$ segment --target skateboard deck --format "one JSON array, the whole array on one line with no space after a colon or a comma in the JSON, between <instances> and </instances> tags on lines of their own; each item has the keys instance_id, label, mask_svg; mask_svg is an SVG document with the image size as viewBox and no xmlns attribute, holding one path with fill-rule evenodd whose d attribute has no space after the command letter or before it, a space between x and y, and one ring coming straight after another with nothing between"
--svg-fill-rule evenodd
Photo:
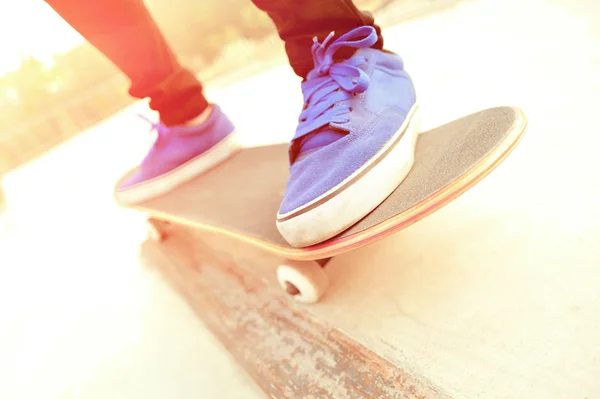
<instances>
[{"instance_id":1,"label":"skateboard deck","mask_svg":"<svg viewBox=\"0 0 600 399\"><path fill-rule=\"evenodd\" d=\"M468 115L420 134L416 148L414 165L407 177L387 199L361 220L337 236L318 244L301 248L291 247L282 237L275 226L275 219L288 179L287 143L243 149L221 164L165 195L131 207L140 210L152 218L191 226L224 234L253 244L290 259L303 260L325 259L370 244L412 224L453 200L478 182L502 162L515 147L525 131L527 120L521 109L511 107L495 107Z\"/></svg>"}]
</instances>

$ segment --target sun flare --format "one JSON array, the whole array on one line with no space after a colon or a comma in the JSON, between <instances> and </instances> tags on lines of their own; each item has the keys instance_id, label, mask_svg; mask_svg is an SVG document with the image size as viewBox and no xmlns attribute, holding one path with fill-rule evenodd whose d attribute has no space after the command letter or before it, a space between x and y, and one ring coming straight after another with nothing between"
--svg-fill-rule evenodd
<instances>
[{"instance_id":1,"label":"sun flare","mask_svg":"<svg viewBox=\"0 0 600 399\"><path fill-rule=\"evenodd\" d=\"M31 56L45 63L52 63L52 55L65 52L83 42L83 38L56 14L53 9L41 0L20 0L11 2L0 2L0 37L7 38L2 40L0 56L0 76L8 72L19 68L20 60L24 57Z\"/></svg>"}]
</instances>

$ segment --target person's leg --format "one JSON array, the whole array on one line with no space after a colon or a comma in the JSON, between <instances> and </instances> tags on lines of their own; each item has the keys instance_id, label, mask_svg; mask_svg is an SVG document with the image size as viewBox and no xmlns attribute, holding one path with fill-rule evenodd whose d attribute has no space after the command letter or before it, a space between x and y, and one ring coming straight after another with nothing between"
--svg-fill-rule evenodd
<instances>
[{"instance_id":1,"label":"person's leg","mask_svg":"<svg viewBox=\"0 0 600 399\"><path fill-rule=\"evenodd\" d=\"M313 67L313 61L311 51L314 36L323 41L333 30L335 34L334 39L356 28L363 26L373 26L377 35L377 40L371 47L379 50L383 48L383 40L380 27L375 24L374 17L370 12L358 10L351 0L251 0L257 7L267 13L274 23L280 38L284 41L286 51L291 67L303 79ZM352 54L354 49L342 48L335 54L338 59L349 58Z\"/></svg>"},{"instance_id":2,"label":"person's leg","mask_svg":"<svg viewBox=\"0 0 600 399\"><path fill-rule=\"evenodd\" d=\"M233 133L233 125L217 105L211 104L204 97L201 84L191 72L180 65L142 0L46 0L49 5L68 23L118 67L131 81L130 94L137 98L150 98L150 106L159 113L161 123L153 124L158 134L154 145L139 167L117 185L116 197L118 201L129 204L144 201L168 191L221 162L238 149Z\"/></svg>"},{"instance_id":3,"label":"person's leg","mask_svg":"<svg viewBox=\"0 0 600 399\"><path fill-rule=\"evenodd\" d=\"M406 177L414 162L414 151L418 134L418 125L416 97L411 78L405 70L403 61L399 56L384 49L381 31L369 13L359 11L350 0L252 0L258 7L269 14L284 42L290 65L303 80L301 85L304 97L304 107L300 114L298 127L289 147L290 177L277 217L277 226L283 237L293 246L301 247L318 243L333 237L361 219L383 201Z\"/></svg>"},{"instance_id":4,"label":"person's leg","mask_svg":"<svg viewBox=\"0 0 600 399\"><path fill-rule=\"evenodd\" d=\"M49 5L69 24L119 68L131 80L130 95L137 98L150 98L150 107L159 112L161 121L167 125L178 125L198 116L209 105L203 94L201 84L191 72L181 66L144 4L142 0L45 0Z\"/></svg>"}]
</instances>

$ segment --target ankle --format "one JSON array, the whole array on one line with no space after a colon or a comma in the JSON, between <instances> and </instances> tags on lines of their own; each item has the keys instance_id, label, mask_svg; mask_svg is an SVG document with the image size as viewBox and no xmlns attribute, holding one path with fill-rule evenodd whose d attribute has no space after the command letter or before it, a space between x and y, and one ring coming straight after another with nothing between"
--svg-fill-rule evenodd
<instances>
[{"instance_id":1,"label":"ankle","mask_svg":"<svg viewBox=\"0 0 600 399\"><path fill-rule=\"evenodd\" d=\"M213 104L209 104L201 113L192 119L183 124L186 126L197 126L203 124L209 118L212 113L214 107Z\"/></svg>"}]
</instances>

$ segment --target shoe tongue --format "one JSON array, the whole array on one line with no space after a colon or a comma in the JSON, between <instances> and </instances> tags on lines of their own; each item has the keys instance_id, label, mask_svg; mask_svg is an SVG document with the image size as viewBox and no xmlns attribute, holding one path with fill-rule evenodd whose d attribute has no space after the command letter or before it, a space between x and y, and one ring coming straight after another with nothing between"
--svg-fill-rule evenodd
<instances>
[{"instance_id":1,"label":"shoe tongue","mask_svg":"<svg viewBox=\"0 0 600 399\"><path fill-rule=\"evenodd\" d=\"M333 130L329 128L323 128L304 137L301 142L299 146L299 151L296 160L297 161L311 152L328 145L336 141L344 136L343 132Z\"/></svg>"}]
</instances>

